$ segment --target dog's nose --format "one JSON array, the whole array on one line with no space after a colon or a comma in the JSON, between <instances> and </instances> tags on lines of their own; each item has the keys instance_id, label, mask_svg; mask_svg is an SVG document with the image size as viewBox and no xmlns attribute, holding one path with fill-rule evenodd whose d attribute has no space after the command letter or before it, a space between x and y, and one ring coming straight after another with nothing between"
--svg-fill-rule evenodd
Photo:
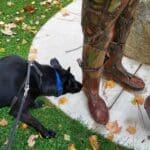
<instances>
[{"instance_id":1,"label":"dog's nose","mask_svg":"<svg viewBox=\"0 0 150 150\"><path fill-rule=\"evenodd\" d=\"M82 86L82 84L78 82L77 83L75 87L76 90L79 91L81 90Z\"/></svg>"}]
</instances>

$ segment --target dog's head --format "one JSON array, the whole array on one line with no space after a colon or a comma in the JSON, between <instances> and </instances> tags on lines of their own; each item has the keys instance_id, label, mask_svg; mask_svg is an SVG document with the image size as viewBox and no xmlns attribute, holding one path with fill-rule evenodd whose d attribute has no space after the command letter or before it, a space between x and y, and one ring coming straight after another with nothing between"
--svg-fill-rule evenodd
<instances>
[{"instance_id":1,"label":"dog's head","mask_svg":"<svg viewBox=\"0 0 150 150\"><path fill-rule=\"evenodd\" d=\"M62 80L63 88L63 93L61 94L70 93L75 93L80 91L82 87L82 84L77 81L74 76L70 71L70 67L66 70L62 67L56 58L52 58L54 59L51 59L50 63L53 68L59 72L61 80Z\"/></svg>"}]
</instances>

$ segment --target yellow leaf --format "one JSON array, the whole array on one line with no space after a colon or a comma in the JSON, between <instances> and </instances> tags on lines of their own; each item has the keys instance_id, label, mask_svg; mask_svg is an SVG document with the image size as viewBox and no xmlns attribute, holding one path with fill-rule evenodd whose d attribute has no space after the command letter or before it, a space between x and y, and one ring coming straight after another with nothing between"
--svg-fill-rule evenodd
<instances>
[{"instance_id":1,"label":"yellow leaf","mask_svg":"<svg viewBox=\"0 0 150 150\"><path fill-rule=\"evenodd\" d=\"M0 52L5 52L5 48L0 48Z\"/></svg>"},{"instance_id":2,"label":"yellow leaf","mask_svg":"<svg viewBox=\"0 0 150 150\"><path fill-rule=\"evenodd\" d=\"M108 80L107 82L106 80L106 88L111 89L115 87L116 83L112 80Z\"/></svg>"},{"instance_id":3,"label":"yellow leaf","mask_svg":"<svg viewBox=\"0 0 150 150\"><path fill-rule=\"evenodd\" d=\"M65 97L61 97L58 102L60 105L63 105L67 103L68 101L69 100Z\"/></svg>"},{"instance_id":4,"label":"yellow leaf","mask_svg":"<svg viewBox=\"0 0 150 150\"><path fill-rule=\"evenodd\" d=\"M69 15L69 11L68 13L67 9L64 8L62 9L61 10L62 17L63 15L64 17Z\"/></svg>"},{"instance_id":5,"label":"yellow leaf","mask_svg":"<svg viewBox=\"0 0 150 150\"><path fill-rule=\"evenodd\" d=\"M111 142L113 140L114 136L114 134L113 133L109 133L106 138L110 140Z\"/></svg>"},{"instance_id":6,"label":"yellow leaf","mask_svg":"<svg viewBox=\"0 0 150 150\"><path fill-rule=\"evenodd\" d=\"M70 141L70 135L64 134L64 140L69 141Z\"/></svg>"},{"instance_id":7,"label":"yellow leaf","mask_svg":"<svg viewBox=\"0 0 150 150\"><path fill-rule=\"evenodd\" d=\"M11 7L11 6L15 4L10 1L8 1L7 4L7 6Z\"/></svg>"},{"instance_id":8,"label":"yellow leaf","mask_svg":"<svg viewBox=\"0 0 150 150\"><path fill-rule=\"evenodd\" d=\"M76 150L75 145L73 144L69 144L68 146L68 150Z\"/></svg>"},{"instance_id":9,"label":"yellow leaf","mask_svg":"<svg viewBox=\"0 0 150 150\"><path fill-rule=\"evenodd\" d=\"M5 140L4 145L7 145L8 143L8 139L6 139L6 142Z\"/></svg>"},{"instance_id":10,"label":"yellow leaf","mask_svg":"<svg viewBox=\"0 0 150 150\"><path fill-rule=\"evenodd\" d=\"M4 119L0 120L0 126L5 126L9 123L8 122L7 120L3 118Z\"/></svg>"},{"instance_id":11,"label":"yellow leaf","mask_svg":"<svg viewBox=\"0 0 150 150\"><path fill-rule=\"evenodd\" d=\"M92 148L92 150L98 150L99 149L99 145L97 141L97 136L95 135L93 135L89 137L89 141Z\"/></svg>"},{"instance_id":12,"label":"yellow leaf","mask_svg":"<svg viewBox=\"0 0 150 150\"><path fill-rule=\"evenodd\" d=\"M136 132L136 128L132 126L128 126L128 128L126 130L129 134L134 135Z\"/></svg>"},{"instance_id":13,"label":"yellow leaf","mask_svg":"<svg viewBox=\"0 0 150 150\"><path fill-rule=\"evenodd\" d=\"M20 128L24 129L28 128L28 125L24 123L22 123L20 127Z\"/></svg>"},{"instance_id":14,"label":"yellow leaf","mask_svg":"<svg viewBox=\"0 0 150 150\"><path fill-rule=\"evenodd\" d=\"M135 95L134 99L130 102L134 105L143 105L145 100L144 101L144 97L141 95Z\"/></svg>"},{"instance_id":15,"label":"yellow leaf","mask_svg":"<svg viewBox=\"0 0 150 150\"><path fill-rule=\"evenodd\" d=\"M116 134L120 133L121 129L121 126L120 128L117 121L113 121L115 122L108 122L106 125L106 129L110 131L110 133Z\"/></svg>"},{"instance_id":16,"label":"yellow leaf","mask_svg":"<svg viewBox=\"0 0 150 150\"><path fill-rule=\"evenodd\" d=\"M31 135L28 140L27 143L28 141L28 146L31 147L33 147L35 144L35 140L40 136L38 135Z\"/></svg>"}]
</instances>

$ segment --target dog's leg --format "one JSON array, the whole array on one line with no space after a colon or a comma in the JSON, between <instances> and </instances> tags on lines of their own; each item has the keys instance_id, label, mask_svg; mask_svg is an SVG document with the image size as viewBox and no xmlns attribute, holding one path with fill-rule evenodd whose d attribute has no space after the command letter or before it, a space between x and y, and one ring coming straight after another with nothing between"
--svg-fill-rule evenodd
<instances>
[{"instance_id":1,"label":"dog's leg","mask_svg":"<svg viewBox=\"0 0 150 150\"><path fill-rule=\"evenodd\" d=\"M55 132L51 131L53 130L48 130L35 118L31 115L30 115L28 111L30 104L31 100L32 101L34 100L30 97L32 96L27 96L27 98L24 105L22 115L21 113L20 121L21 121L34 128L45 138L48 138L55 137ZM12 107L9 113L16 118L19 110L20 103L19 99L16 104Z\"/></svg>"}]
</instances>

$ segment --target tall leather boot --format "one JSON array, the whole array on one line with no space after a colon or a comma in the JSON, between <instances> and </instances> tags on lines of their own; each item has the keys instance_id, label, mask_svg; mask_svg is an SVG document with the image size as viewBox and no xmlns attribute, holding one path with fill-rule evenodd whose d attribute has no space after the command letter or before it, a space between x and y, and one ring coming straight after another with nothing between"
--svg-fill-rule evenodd
<instances>
[{"instance_id":1,"label":"tall leather boot","mask_svg":"<svg viewBox=\"0 0 150 150\"><path fill-rule=\"evenodd\" d=\"M88 45L86 46L84 46L83 58L83 89L88 99L88 104L89 110L91 115L97 123L104 124L104 125L108 122L109 116L108 109L104 101L99 95L99 87L101 75L100 69L101 71L101 66L103 65L104 57L105 57L105 53L104 51L96 52L97 56L97 58L100 58L100 61L97 61L97 59L93 60L95 64L94 67L89 65L86 62L88 55L86 52L90 53L91 52L95 53L93 48ZM85 57L86 55L86 59Z\"/></svg>"},{"instance_id":2,"label":"tall leather boot","mask_svg":"<svg viewBox=\"0 0 150 150\"><path fill-rule=\"evenodd\" d=\"M131 0L126 7L122 13L117 20L114 29L114 36L112 41L109 45L108 50L110 57L106 62L104 66L104 70L103 72L104 76L108 79L111 79L115 81L125 87L134 90L141 90L143 89L145 85L143 81L143 80L138 77L127 72L125 68L123 67L122 63L123 51L124 45L126 42L131 26L133 22L133 18L137 4L138 4L138 0Z\"/></svg>"},{"instance_id":3,"label":"tall leather boot","mask_svg":"<svg viewBox=\"0 0 150 150\"><path fill-rule=\"evenodd\" d=\"M149 117L150 120L150 96L148 96L145 101L144 106L145 109Z\"/></svg>"}]
</instances>

